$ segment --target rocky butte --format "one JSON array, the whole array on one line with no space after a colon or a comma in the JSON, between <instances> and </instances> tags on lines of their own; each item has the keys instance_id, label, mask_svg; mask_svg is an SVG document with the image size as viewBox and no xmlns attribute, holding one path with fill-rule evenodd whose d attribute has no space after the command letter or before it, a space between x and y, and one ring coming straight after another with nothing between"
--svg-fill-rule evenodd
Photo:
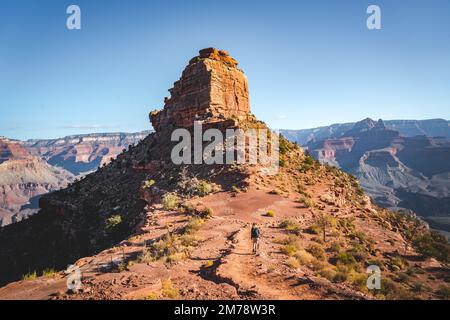
<instances>
[{"instance_id":1,"label":"rocky butte","mask_svg":"<svg viewBox=\"0 0 450 320\"><path fill-rule=\"evenodd\" d=\"M151 123L157 131L163 128L170 128L191 127L196 119L208 122L220 122L226 120L233 119L242 121L248 118L250 111L248 86L247 79L243 71L237 68L238 63L223 50L218 50L214 48L200 50L199 55L190 60L188 65L183 72L181 78L175 82L173 88L169 90L171 97L165 99L164 109L157 111L150 112Z\"/></svg>"},{"instance_id":2,"label":"rocky butte","mask_svg":"<svg viewBox=\"0 0 450 320\"><path fill-rule=\"evenodd\" d=\"M235 61L225 52L210 48L200 51L200 55L191 60L160 111L152 112L150 117L156 131L118 156L115 160L65 189L43 197L40 202L41 211L25 221L0 229L0 283L8 283L34 271L40 276L46 268L55 268L57 273L44 277L27 276L26 280L12 283L0 289L0 298L51 299L381 299L407 298L414 295L424 299L440 298L447 291L438 289L450 273L447 266L450 250L446 243L413 217L398 215L372 204L355 178L335 168L322 165L308 156L296 144L280 138L280 166L277 176L260 175L257 165L245 164L219 165L175 165L170 157L172 147L171 132L174 127L190 128L195 120L201 120L213 127L268 128L250 114L247 80ZM378 292L368 292L366 268L369 264L382 265L384 289ZM82 291L68 291L63 271L70 263L83 270ZM251 255L250 226L256 222L261 227L261 255ZM421 284L422 292L413 294L407 281L399 281L406 273L415 275L413 281Z\"/></svg>"}]
</instances>

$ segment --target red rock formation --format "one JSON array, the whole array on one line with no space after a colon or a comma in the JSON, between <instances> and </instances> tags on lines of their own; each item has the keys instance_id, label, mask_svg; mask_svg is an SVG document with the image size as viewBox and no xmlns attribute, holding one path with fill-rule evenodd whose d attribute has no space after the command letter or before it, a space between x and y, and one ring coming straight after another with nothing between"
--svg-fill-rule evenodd
<instances>
[{"instance_id":1,"label":"red rock formation","mask_svg":"<svg viewBox=\"0 0 450 320\"><path fill-rule=\"evenodd\" d=\"M10 140L6 138L0 137L0 164L6 161L13 159L22 159L30 157L30 155L26 149L21 146L18 142Z\"/></svg>"},{"instance_id":2,"label":"red rock formation","mask_svg":"<svg viewBox=\"0 0 450 320\"><path fill-rule=\"evenodd\" d=\"M164 109L160 111L151 111L150 116L151 122L156 132L167 126L178 127L191 127L195 120L207 120L207 122L214 122L229 119L241 120L246 119L250 111L247 79L243 72L237 68L237 63L226 51L210 48L201 50L199 56L193 58L183 72L180 80L176 81L173 88L169 90L171 97L165 99Z\"/></svg>"}]
</instances>

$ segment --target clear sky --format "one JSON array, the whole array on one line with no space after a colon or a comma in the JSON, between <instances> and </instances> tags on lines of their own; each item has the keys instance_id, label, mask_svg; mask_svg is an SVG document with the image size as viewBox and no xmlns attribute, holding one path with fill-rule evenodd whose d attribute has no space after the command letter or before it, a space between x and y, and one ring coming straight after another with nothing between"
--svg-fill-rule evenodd
<instances>
[{"instance_id":1,"label":"clear sky","mask_svg":"<svg viewBox=\"0 0 450 320\"><path fill-rule=\"evenodd\" d=\"M367 117L389 119L405 119L448 118L450 107L450 0L399 1L363 0L308 1L220 0L160 0L82 0L1 0L0 5L0 135L21 139L58 137L78 133L121 131L137 131L149 129L148 112L163 105L163 99L190 59L202 48L212 46L229 51L248 76L252 111L273 128L300 129L340 122L357 121ZM82 30L66 29L66 9L72 3L81 7ZM366 26L368 4L378 4L381 9L382 29L369 31Z\"/></svg>"}]
</instances>

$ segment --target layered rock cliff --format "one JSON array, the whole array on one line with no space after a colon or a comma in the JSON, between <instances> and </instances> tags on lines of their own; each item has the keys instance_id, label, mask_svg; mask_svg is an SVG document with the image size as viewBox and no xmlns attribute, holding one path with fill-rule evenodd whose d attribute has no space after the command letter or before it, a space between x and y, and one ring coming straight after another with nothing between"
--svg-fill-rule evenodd
<instances>
[{"instance_id":1,"label":"layered rock cliff","mask_svg":"<svg viewBox=\"0 0 450 320\"><path fill-rule=\"evenodd\" d=\"M191 127L196 120L220 121L226 119L232 119L243 120L247 118L250 112L248 86L245 74L237 67L237 63L226 51L210 48L201 50L199 56L193 58L183 72L181 78L174 83L174 87L169 90L171 96L165 99L164 109L157 111L151 111L150 117L153 126L157 131L164 127Z\"/></svg>"},{"instance_id":2,"label":"layered rock cliff","mask_svg":"<svg viewBox=\"0 0 450 320\"><path fill-rule=\"evenodd\" d=\"M422 136L407 137L402 135L397 131L388 128L381 120L377 122L366 118L349 129L338 138L328 138L306 144L309 150L321 162L335 165L356 176L364 188L380 205L397 209L404 208L412 210L429 221L433 224L433 217L445 218L446 223L442 218L439 225L435 224L441 230L450 232L450 213L449 209L450 183L450 141L444 137L432 137ZM410 125L408 130L412 130L413 122L404 122Z\"/></svg>"}]
</instances>

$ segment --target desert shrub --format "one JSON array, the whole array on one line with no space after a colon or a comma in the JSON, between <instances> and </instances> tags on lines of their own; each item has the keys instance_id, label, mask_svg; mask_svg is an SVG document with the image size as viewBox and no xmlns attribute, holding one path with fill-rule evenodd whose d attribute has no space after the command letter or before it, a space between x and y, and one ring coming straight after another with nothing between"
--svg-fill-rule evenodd
<instances>
[{"instance_id":1,"label":"desert shrub","mask_svg":"<svg viewBox=\"0 0 450 320\"><path fill-rule=\"evenodd\" d=\"M109 217L108 217L106 221L106 227L107 229L111 229L115 227L121 223L122 221L122 217L119 215L114 215Z\"/></svg>"},{"instance_id":2,"label":"desert shrub","mask_svg":"<svg viewBox=\"0 0 450 320\"><path fill-rule=\"evenodd\" d=\"M350 278L352 284L360 290L365 291L367 290L367 275L363 273L359 273L355 272L350 275L351 280Z\"/></svg>"},{"instance_id":3,"label":"desert shrub","mask_svg":"<svg viewBox=\"0 0 450 320\"><path fill-rule=\"evenodd\" d=\"M318 260L314 258L313 259L311 263L313 271L320 271L328 267L328 264L326 262Z\"/></svg>"},{"instance_id":4,"label":"desert shrub","mask_svg":"<svg viewBox=\"0 0 450 320\"><path fill-rule=\"evenodd\" d=\"M337 224L336 219L331 215L324 212L321 212L318 217L316 223L321 230L322 230L323 236L323 240L325 243L326 239L326 232L330 227L330 229L335 227Z\"/></svg>"},{"instance_id":5,"label":"desert shrub","mask_svg":"<svg viewBox=\"0 0 450 320\"><path fill-rule=\"evenodd\" d=\"M356 194L359 196L363 196L364 194L364 190L358 185L356 188Z\"/></svg>"},{"instance_id":6,"label":"desert shrub","mask_svg":"<svg viewBox=\"0 0 450 320\"><path fill-rule=\"evenodd\" d=\"M203 180L199 181L195 188L196 194L200 196L205 196L212 192L213 189L211 184Z\"/></svg>"},{"instance_id":7,"label":"desert shrub","mask_svg":"<svg viewBox=\"0 0 450 320\"><path fill-rule=\"evenodd\" d=\"M345 252L341 252L343 253L339 253L337 257L337 264L341 264L347 266L354 266L357 262L355 258L352 254Z\"/></svg>"},{"instance_id":8,"label":"desert shrub","mask_svg":"<svg viewBox=\"0 0 450 320\"><path fill-rule=\"evenodd\" d=\"M288 153L290 151L296 148L296 145L285 138L284 136L280 135L279 144L279 151L280 155L284 155Z\"/></svg>"},{"instance_id":9,"label":"desert shrub","mask_svg":"<svg viewBox=\"0 0 450 320\"><path fill-rule=\"evenodd\" d=\"M319 271L319 275L331 281L335 278L336 274L336 271L330 268L325 268Z\"/></svg>"},{"instance_id":10,"label":"desert shrub","mask_svg":"<svg viewBox=\"0 0 450 320\"><path fill-rule=\"evenodd\" d=\"M320 233L320 229L317 225L313 224L315 225L312 225L304 230L305 233L312 234L318 234Z\"/></svg>"},{"instance_id":11,"label":"desert shrub","mask_svg":"<svg viewBox=\"0 0 450 320\"><path fill-rule=\"evenodd\" d=\"M138 262L141 263L145 263L147 264L152 262L156 260L155 259L152 254L149 248L148 247L144 247L141 253L138 257Z\"/></svg>"},{"instance_id":12,"label":"desert shrub","mask_svg":"<svg viewBox=\"0 0 450 320\"><path fill-rule=\"evenodd\" d=\"M338 220L338 225L342 228L346 229L348 231L354 230L355 229L354 220L353 218L342 218Z\"/></svg>"},{"instance_id":13,"label":"desert shrub","mask_svg":"<svg viewBox=\"0 0 450 320\"><path fill-rule=\"evenodd\" d=\"M293 220L286 219L280 222L282 223L279 224L279 228L286 229L284 230L297 232L300 230L300 226L297 222Z\"/></svg>"},{"instance_id":14,"label":"desert shrub","mask_svg":"<svg viewBox=\"0 0 450 320\"><path fill-rule=\"evenodd\" d=\"M338 242L335 242L331 243L330 247L330 251L335 253L339 253L341 251L341 247L339 243Z\"/></svg>"},{"instance_id":15,"label":"desert shrub","mask_svg":"<svg viewBox=\"0 0 450 320\"><path fill-rule=\"evenodd\" d=\"M28 273L23 276L22 279L26 281L29 280L33 280L37 278L37 274L36 271L35 271Z\"/></svg>"},{"instance_id":16,"label":"desert shrub","mask_svg":"<svg viewBox=\"0 0 450 320\"><path fill-rule=\"evenodd\" d=\"M281 249L280 249L282 253L287 255L290 256L294 256L297 251L297 247L295 245L291 244L287 244L283 246L282 245Z\"/></svg>"},{"instance_id":17,"label":"desert shrub","mask_svg":"<svg viewBox=\"0 0 450 320\"><path fill-rule=\"evenodd\" d=\"M309 153L306 153L302 164L300 168L299 167L300 172L306 172L311 169L318 165L318 164L314 159Z\"/></svg>"},{"instance_id":18,"label":"desert shrub","mask_svg":"<svg viewBox=\"0 0 450 320\"><path fill-rule=\"evenodd\" d=\"M315 258L308 252L303 249L299 249L295 255L295 257L301 265L308 265L313 262Z\"/></svg>"},{"instance_id":19,"label":"desert shrub","mask_svg":"<svg viewBox=\"0 0 450 320\"><path fill-rule=\"evenodd\" d=\"M381 271L385 270L385 266L384 262L378 259L369 259L369 261L368 259L366 263L369 267L371 265L375 265L379 267Z\"/></svg>"},{"instance_id":20,"label":"desert shrub","mask_svg":"<svg viewBox=\"0 0 450 320\"><path fill-rule=\"evenodd\" d=\"M213 266L214 264L214 262L210 260L209 260L205 262L202 267L205 268L209 268Z\"/></svg>"},{"instance_id":21,"label":"desert shrub","mask_svg":"<svg viewBox=\"0 0 450 320\"><path fill-rule=\"evenodd\" d=\"M158 295L157 294L153 292L150 292L146 294L143 298L143 300L156 300L158 299Z\"/></svg>"},{"instance_id":22,"label":"desert shrub","mask_svg":"<svg viewBox=\"0 0 450 320\"><path fill-rule=\"evenodd\" d=\"M148 189L152 187L155 183L155 181L151 179L149 180L144 181L143 186L144 189Z\"/></svg>"},{"instance_id":23,"label":"desert shrub","mask_svg":"<svg viewBox=\"0 0 450 320\"><path fill-rule=\"evenodd\" d=\"M413 245L420 254L427 258L432 257L444 262L448 262L450 258L450 246L448 241L445 236L442 235L434 231L430 232L420 236L413 240Z\"/></svg>"},{"instance_id":24,"label":"desert shrub","mask_svg":"<svg viewBox=\"0 0 450 320\"><path fill-rule=\"evenodd\" d=\"M280 189L274 189L270 191L269 194L280 195L284 194L283 193Z\"/></svg>"},{"instance_id":25,"label":"desert shrub","mask_svg":"<svg viewBox=\"0 0 450 320\"><path fill-rule=\"evenodd\" d=\"M198 237L194 235L189 234L185 234L179 237L179 239L182 246L187 247L195 247L199 245L202 240Z\"/></svg>"},{"instance_id":26,"label":"desert shrub","mask_svg":"<svg viewBox=\"0 0 450 320\"><path fill-rule=\"evenodd\" d=\"M204 219L197 217L194 217L190 218L188 223L186 227L185 228L186 233L192 233L199 230L204 223L205 222Z\"/></svg>"},{"instance_id":27,"label":"desert shrub","mask_svg":"<svg viewBox=\"0 0 450 320\"><path fill-rule=\"evenodd\" d=\"M271 217L275 217L275 212L273 210L269 210L266 212L266 216Z\"/></svg>"},{"instance_id":28,"label":"desert shrub","mask_svg":"<svg viewBox=\"0 0 450 320\"><path fill-rule=\"evenodd\" d=\"M300 248L299 237L295 235L291 234L288 235L288 236L274 240L276 241L273 242L284 245L291 244L292 244Z\"/></svg>"},{"instance_id":29,"label":"desert shrub","mask_svg":"<svg viewBox=\"0 0 450 320\"><path fill-rule=\"evenodd\" d=\"M387 299L398 299L401 294L403 293L401 287L398 285L392 280L388 278L383 278L381 282L381 289L379 293L383 294Z\"/></svg>"},{"instance_id":30,"label":"desert shrub","mask_svg":"<svg viewBox=\"0 0 450 320\"><path fill-rule=\"evenodd\" d=\"M357 232L356 232L353 234L355 238L357 238L358 239L360 243L364 243L365 239L366 241L366 236L363 232L359 231Z\"/></svg>"},{"instance_id":31,"label":"desert shrub","mask_svg":"<svg viewBox=\"0 0 450 320\"><path fill-rule=\"evenodd\" d=\"M241 189L235 186L232 186L231 189L232 192L236 194L241 193L242 191Z\"/></svg>"},{"instance_id":32,"label":"desert shrub","mask_svg":"<svg viewBox=\"0 0 450 320\"><path fill-rule=\"evenodd\" d=\"M398 268L400 270L402 270L406 268L408 264L406 260L398 256L397 256L393 258L392 259L390 262L392 267L393 265L395 269Z\"/></svg>"},{"instance_id":33,"label":"desert shrub","mask_svg":"<svg viewBox=\"0 0 450 320\"><path fill-rule=\"evenodd\" d=\"M440 299L450 300L450 287L448 286L442 285L437 289L436 294Z\"/></svg>"},{"instance_id":34,"label":"desert shrub","mask_svg":"<svg viewBox=\"0 0 450 320\"><path fill-rule=\"evenodd\" d=\"M42 276L49 278L50 278L55 276L56 272L54 269L47 268L42 271Z\"/></svg>"},{"instance_id":35,"label":"desert shrub","mask_svg":"<svg viewBox=\"0 0 450 320\"><path fill-rule=\"evenodd\" d=\"M395 279L399 282L404 283L408 281L409 280L409 276L405 273L400 273L397 275L397 279Z\"/></svg>"},{"instance_id":36,"label":"desert shrub","mask_svg":"<svg viewBox=\"0 0 450 320\"><path fill-rule=\"evenodd\" d=\"M367 256L368 255L364 246L354 244L352 247L347 250L347 253L353 256L357 262L361 262L366 260Z\"/></svg>"},{"instance_id":37,"label":"desert shrub","mask_svg":"<svg viewBox=\"0 0 450 320\"><path fill-rule=\"evenodd\" d=\"M202 210L199 211L198 214L199 217L204 219L208 219L212 217L214 212L212 208L207 207Z\"/></svg>"},{"instance_id":38,"label":"desert shrub","mask_svg":"<svg viewBox=\"0 0 450 320\"><path fill-rule=\"evenodd\" d=\"M165 257L165 261L169 263L175 263L183 260L186 259L187 255L187 251L182 251L180 252L175 252L170 254Z\"/></svg>"},{"instance_id":39,"label":"desert shrub","mask_svg":"<svg viewBox=\"0 0 450 320\"><path fill-rule=\"evenodd\" d=\"M178 299L180 295L180 293L178 289L174 287L170 279L168 279L162 281L162 295L167 298L172 299Z\"/></svg>"},{"instance_id":40,"label":"desert shrub","mask_svg":"<svg viewBox=\"0 0 450 320\"><path fill-rule=\"evenodd\" d=\"M337 271L333 279L333 282L339 283L347 281L349 277L349 274L345 272L339 271Z\"/></svg>"},{"instance_id":41,"label":"desert shrub","mask_svg":"<svg viewBox=\"0 0 450 320\"><path fill-rule=\"evenodd\" d=\"M164 210L172 210L176 209L179 205L180 200L178 196L174 193L168 193L163 197L162 202L162 203Z\"/></svg>"},{"instance_id":42,"label":"desert shrub","mask_svg":"<svg viewBox=\"0 0 450 320\"><path fill-rule=\"evenodd\" d=\"M412 284L412 288L411 288L413 292L419 293L423 291L424 287L423 289L423 284L419 282L416 282Z\"/></svg>"},{"instance_id":43,"label":"desert shrub","mask_svg":"<svg viewBox=\"0 0 450 320\"><path fill-rule=\"evenodd\" d=\"M313 243L308 246L307 251L318 260L325 260L325 251L322 246L318 244Z\"/></svg>"},{"instance_id":44,"label":"desert shrub","mask_svg":"<svg viewBox=\"0 0 450 320\"><path fill-rule=\"evenodd\" d=\"M314 202L311 198L307 197L301 197L298 201L302 203L303 203L303 205L307 208L311 208L315 207L315 203Z\"/></svg>"},{"instance_id":45,"label":"desert shrub","mask_svg":"<svg viewBox=\"0 0 450 320\"><path fill-rule=\"evenodd\" d=\"M296 269L300 267L300 264L298 260L294 257L291 257L286 260L286 265L291 268L294 269Z\"/></svg>"}]
</instances>

